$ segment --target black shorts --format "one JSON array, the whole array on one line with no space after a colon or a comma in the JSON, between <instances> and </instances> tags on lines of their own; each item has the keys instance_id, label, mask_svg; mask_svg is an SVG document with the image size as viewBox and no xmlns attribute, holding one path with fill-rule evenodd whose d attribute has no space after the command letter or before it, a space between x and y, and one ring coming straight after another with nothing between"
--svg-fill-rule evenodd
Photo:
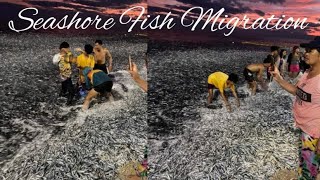
<instances>
[{"instance_id":1,"label":"black shorts","mask_svg":"<svg viewBox=\"0 0 320 180\"><path fill-rule=\"evenodd\" d=\"M217 89L213 84L209 84L208 82L208 89Z\"/></svg>"},{"instance_id":2,"label":"black shorts","mask_svg":"<svg viewBox=\"0 0 320 180\"><path fill-rule=\"evenodd\" d=\"M107 74L108 74L108 73L107 69L106 64L95 64L94 68L92 69L97 70L95 69L101 70Z\"/></svg>"},{"instance_id":3,"label":"black shorts","mask_svg":"<svg viewBox=\"0 0 320 180\"><path fill-rule=\"evenodd\" d=\"M94 87L94 90L102 94L104 94L106 92L111 92L111 90L113 86L113 82L112 81L108 81L106 82L105 82L99 85Z\"/></svg>"},{"instance_id":4,"label":"black shorts","mask_svg":"<svg viewBox=\"0 0 320 180\"><path fill-rule=\"evenodd\" d=\"M245 78L246 81L251 82L255 81L254 75L255 74L248 69L246 67L243 72L243 74Z\"/></svg>"}]
</instances>

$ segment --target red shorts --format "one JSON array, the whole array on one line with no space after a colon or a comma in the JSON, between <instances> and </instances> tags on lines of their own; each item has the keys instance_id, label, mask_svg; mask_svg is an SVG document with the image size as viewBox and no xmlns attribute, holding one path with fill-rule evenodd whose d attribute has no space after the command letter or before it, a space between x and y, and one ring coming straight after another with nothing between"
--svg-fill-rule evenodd
<instances>
[{"instance_id":1,"label":"red shorts","mask_svg":"<svg viewBox=\"0 0 320 180\"><path fill-rule=\"evenodd\" d=\"M290 65L290 72L299 72L300 70L300 68L298 64L296 65Z\"/></svg>"}]
</instances>

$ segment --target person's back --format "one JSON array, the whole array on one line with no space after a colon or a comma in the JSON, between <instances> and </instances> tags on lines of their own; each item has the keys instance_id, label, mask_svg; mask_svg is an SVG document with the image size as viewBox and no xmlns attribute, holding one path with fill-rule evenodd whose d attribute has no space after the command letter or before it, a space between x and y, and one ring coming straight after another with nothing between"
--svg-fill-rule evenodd
<instances>
[{"instance_id":1,"label":"person's back","mask_svg":"<svg viewBox=\"0 0 320 180\"><path fill-rule=\"evenodd\" d=\"M95 62L94 56L90 54L89 55L85 54L82 54L78 56L77 59L77 67L82 69L86 67L93 67Z\"/></svg>"},{"instance_id":2,"label":"person's back","mask_svg":"<svg viewBox=\"0 0 320 180\"><path fill-rule=\"evenodd\" d=\"M218 88L221 93L226 87L226 83L228 79L229 76L226 74L222 72L216 72L209 75L208 80L208 84L212 84L213 85L217 88Z\"/></svg>"},{"instance_id":3,"label":"person's back","mask_svg":"<svg viewBox=\"0 0 320 180\"><path fill-rule=\"evenodd\" d=\"M88 94L85 99L83 106L83 110L85 110L89 108L89 105L92 99L100 94L101 95L107 95L107 97L111 98L112 96L111 92L113 85L113 83L109 76L101 70L94 70L90 67L85 67L83 71L83 74L85 78L85 82L88 90L89 88L90 90Z\"/></svg>"},{"instance_id":4,"label":"person's back","mask_svg":"<svg viewBox=\"0 0 320 180\"><path fill-rule=\"evenodd\" d=\"M257 79L260 84L261 82L261 87L262 85L263 89L266 89L266 83L265 85L262 75L263 77L263 73L265 69L265 68L270 66L270 63L261 64L261 63L259 64L251 64L247 66L246 67L243 72L245 79L248 83L249 87L250 90L251 88L252 95L254 95L256 94L257 86ZM256 77L255 79L254 75L255 73Z\"/></svg>"},{"instance_id":5,"label":"person's back","mask_svg":"<svg viewBox=\"0 0 320 180\"><path fill-rule=\"evenodd\" d=\"M210 74L208 78L208 92L207 107L212 102L213 94L213 89L218 89L222 98L222 99L224 102L228 111L231 112L231 106L228 101L225 95L224 90L228 88L232 91L232 93L236 99L237 100L237 104L238 108L240 106L240 102L237 95L235 87L235 83L239 82L238 81L238 75L232 73L229 75L226 74L222 72L216 72L211 74Z\"/></svg>"},{"instance_id":6,"label":"person's back","mask_svg":"<svg viewBox=\"0 0 320 180\"><path fill-rule=\"evenodd\" d=\"M94 59L93 55L88 55L82 54L77 57L77 66L79 70L80 80L81 83L84 83L84 78L82 74L82 70L86 67L90 67L93 68L95 63L94 60Z\"/></svg>"},{"instance_id":7,"label":"person's back","mask_svg":"<svg viewBox=\"0 0 320 180\"><path fill-rule=\"evenodd\" d=\"M93 70L92 77L92 84L93 86L97 86L103 83L108 81L112 81L110 77L107 74L100 70Z\"/></svg>"},{"instance_id":8,"label":"person's back","mask_svg":"<svg viewBox=\"0 0 320 180\"><path fill-rule=\"evenodd\" d=\"M251 64L246 67L246 68L252 72L255 73L262 73L264 70L264 65L262 64Z\"/></svg>"},{"instance_id":9,"label":"person's back","mask_svg":"<svg viewBox=\"0 0 320 180\"><path fill-rule=\"evenodd\" d=\"M77 58L76 63L79 70L80 82L81 83L85 83L84 77L82 71L85 67L88 67L93 68L95 64L94 56L91 54L93 51L93 47L90 45L85 45L85 53L80 54Z\"/></svg>"}]
</instances>

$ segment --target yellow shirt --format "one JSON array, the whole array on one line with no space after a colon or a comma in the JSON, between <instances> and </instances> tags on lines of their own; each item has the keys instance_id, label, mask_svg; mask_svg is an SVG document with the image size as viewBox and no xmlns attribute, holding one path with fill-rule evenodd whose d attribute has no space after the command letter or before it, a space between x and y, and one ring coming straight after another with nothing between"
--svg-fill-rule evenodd
<instances>
[{"instance_id":1,"label":"yellow shirt","mask_svg":"<svg viewBox=\"0 0 320 180\"><path fill-rule=\"evenodd\" d=\"M78 69L79 67L80 79L81 83L85 83L84 77L82 71L85 67L87 67L94 68L95 62L94 57L93 55L89 55L89 57L85 56L85 54L82 54L77 57L77 62L76 62Z\"/></svg>"},{"instance_id":2,"label":"yellow shirt","mask_svg":"<svg viewBox=\"0 0 320 180\"><path fill-rule=\"evenodd\" d=\"M229 77L228 75L222 72L216 72L209 75L208 80L208 84L212 84L213 85L217 88L218 88L221 93L226 89L228 88L227 85L227 81ZM230 89L235 90L235 86L233 84L230 88Z\"/></svg>"}]
</instances>

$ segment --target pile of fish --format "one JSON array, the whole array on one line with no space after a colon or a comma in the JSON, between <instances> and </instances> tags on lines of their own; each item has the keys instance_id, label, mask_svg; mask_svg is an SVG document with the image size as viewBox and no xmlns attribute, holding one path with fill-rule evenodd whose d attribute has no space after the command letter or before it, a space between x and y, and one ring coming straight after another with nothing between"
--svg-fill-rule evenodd
<instances>
[{"instance_id":1,"label":"pile of fish","mask_svg":"<svg viewBox=\"0 0 320 180\"><path fill-rule=\"evenodd\" d=\"M270 83L268 92L259 91L255 96L251 96L243 77L242 72L245 66L250 63L262 62L268 53L268 48L257 49L249 47L244 49L202 48L187 50L167 50L155 52L151 57L151 63L148 75L150 79L149 85L150 89L148 101L149 138L151 173L149 179L268 179L281 169L295 170L298 165L299 132L293 125L293 119L291 110L292 96L283 90L274 82ZM229 73L237 73L241 79L237 85L238 93L241 103L241 107L237 109L232 93L226 92L234 112L228 113L220 97L213 101L213 105L210 109L205 107L207 96L207 78L209 74L218 71Z\"/></svg>"},{"instance_id":2,"label":"pile of fish","mask_svg":"<svg viewBox=\"0 0 320 180\"><path fill-rule=\"evenodd\" d=\"M136 84L125 69L127 64L128 54L132 57L142 71L141 75L146 78L146 71L144 67L144 55L146 48L145 40L133 39L110 40L105 37L60 37L52 35L41 35L31 34L17 35L1 34L0 55L4 62L0 65L1 85L3 90L0 96L2 98L0 110L0 129L1 177L5 179L42 179L115 179L118 169L126 163L132 160L139 161L143 158L144 149L147 144L146 128L147 104L146 95ZM81 101L70 107L64 105L66 100L58 97L60 86L57 67L52 64L52 55L58 51L59 44L63 41L68 41L72 48L81 47L86 43L93 43L95 39L103 39L114 58L114 85L113 89L114 101L105 100L101 102L99 98L92 103L92 107L86 112L81 111Z\"/></svg>"}]
</instances>

